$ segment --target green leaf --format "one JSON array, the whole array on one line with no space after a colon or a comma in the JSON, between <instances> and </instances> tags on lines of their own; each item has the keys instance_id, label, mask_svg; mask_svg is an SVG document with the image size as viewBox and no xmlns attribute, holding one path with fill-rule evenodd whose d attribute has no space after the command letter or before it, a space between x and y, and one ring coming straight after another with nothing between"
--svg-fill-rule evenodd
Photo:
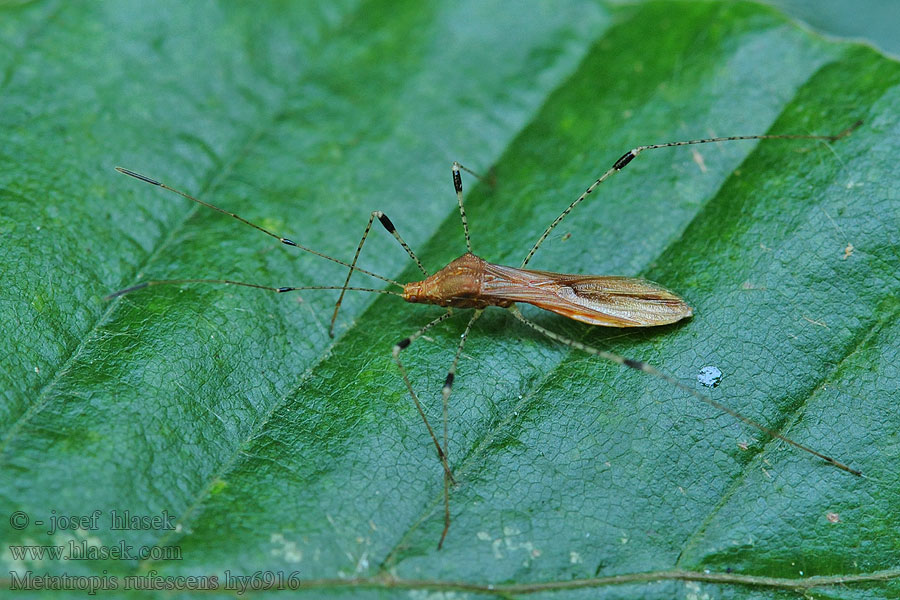
<instances>
[{"instance_id":1,"label":"green leaf","mask_svg":"<svg viewBox=\"0 0 900 600\"><path fill-rule=\"evenodd\" d=\"M896 5L890 0L867 0L863 3L848 3L841 0L769 0L769 3L779 7L787 13L801 20L816 30L828 35L863 40L881 50L896 57L900 51L900 32L898 28Z\"/></svg>"},{"instance_id":2,"label":"green leaf","mask_svg":"<svg viewBox=\"0 0 900 600\"><path fill-rule=\"evenodd\" d=\"M827 597L897 596L899 419L897 415L900 205L896 188L900 67L866 47L822 41L770 9L743 3L656 3L612 9L586 3L424 5L350 1L319 7L297 3L194 5L35 3L3 6L1 200L0 505L6 590L30 573L107 576L125 595L130 577L216 576L223 596L227 575L293 575L314 594L391 596L432 591L508 594L560 590L568 597L795 596L800 588ZM383 210L432 272L465 250L450 174L453 159L485 175L490 185L463 175L474 252L494 262L517 266L544 228L623 153L636 145L723 135L837 133L861 118L864 125L839 141L771 140L649 150L604 184L555 229L529 266L557 271L646 276L685 296L696 314L684 324L638 331L605 330L525 309L539 324L584 343L647 362L715 400L865 473L856 478L708 407L665 380L614 365L545 339L502 310L487 310L465 344L449 406L449 458L458 482L449 495L452 524L442 551L435 549L443 527L443 481L432 443L391 358L391 347L443 312L387 296L348 293L332 340L327 332L337 292L282 294L215 285L159 286L105 301L106 294L150 279L221 278L273 286L340 285L345 268L280 244L225 216L114 172L116 164L147 174L328 255L350 259L371 210ZM442 434L440 390L468 318L461 313L416 340L402 355L431 422ZM376 225L362 253L361 266L405 283L421 276L400 247ZM72 541L92 548L129 546L128 557L77 561L17 557L15 545L64 545ZM112 513L165 518L112 530ZM702 388L696 376L708 365L724 373L717 388ZM356 274L355 286L383 284ZM17 529L15 510L30 520Z\"/></svg>"}]
</instances>

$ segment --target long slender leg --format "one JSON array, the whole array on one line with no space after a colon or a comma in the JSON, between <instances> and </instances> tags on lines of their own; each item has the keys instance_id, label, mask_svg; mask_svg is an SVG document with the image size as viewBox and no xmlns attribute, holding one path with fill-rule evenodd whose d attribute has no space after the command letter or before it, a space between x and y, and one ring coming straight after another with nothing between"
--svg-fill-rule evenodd
<instances>
[{"instance_id":1,"label":"long slender leg","mask_svg":"<svg viewBox=\"0 0 900 600\"><path fill-rule=\"evenodd\" d=\"M746 424L823 460L838 468L854 475L861 476L861 472L846 465L829 456L825 455L799 443L757 422L718 402L645 362L626 358L614 353L597 349L549 330L525 318L514 304L509 309L516 318L526 325L553 340L620 365L625 366L658 377L687 392L697 399L737 419Z\"/></svg>"},{"instance_id":2,"label":"long slender leg","mask_svg":"<svg viewBox=\"0 0 900 600\"><path fill-rule=\"evenodd\" d=\"M445 457L449 456L448 447L448 402L451 394L457 366L460 357L469 333L474 323L483 313L483 309L479 309L474 312L467 325L461 337L453 362L445 380L442 390L443 418L443 453ZM451 480L445 471L444 484L444 495L445 523L437 549L441 549L442 545L450 526L449 495L449 488Z\"/></svg>"},{"instance_id":3,"label":"long slender leg","mask_svg":"<svg viewBox=\"0 0 900 600\"><path fill-rule=\"evenodd\" d=\"M357 261L373 222L377 218L389 233L391 233L413 260L427 278L428 273L416 255L402 238L389 218L381 211L373 211L370 217L353 259L349 266L349 271L344 284L348 285L354 270L359 270L356 266ZM480 175L457 162L453 162L452 167L453 182L456 194L468 252L472 252L467 216L464 208L462 184L460 171L463 170L480 179L485 179ZM335 322L345 294L341 293L334 309L329 329L329 335L333 338Z\"/></svg>"},{"instance_id":4,"label":"long slender leg","mask_svg":"<svg viewBox=\"0 0 900 600\"><path fill-rule=\"evenodd\" d=\"M406 370L400 359L400 353L409 346L414 341L432 327L452 316L452 309L448 311L430 322L424 326L412 335L399 341L393 348L393 358L400 372L408 391L410 394L419 413L422 418L435 446L440 460L444 469L445 475L452 483L454 480L446 456L436 435L425 414L418 396L412 386Z\"/></svg>"},{"instance_id":5,"label":"long slender leg","mask_svg":"<svg viewBox=\"0 0 900 600\"><path fill-rule=\"evenodd\" d=\"M384 227L400 244L425 275L428 276L428 273L418 258L412 250L399 234L390 219L381 211L372 211L363 235L359 243L352 261L349 266L348 274L344 283L345 289L348 285L354 270L357 270L356 264L366 239L369 233L374 220L377 218ZM342 291L337 301L331 320L329 330L329 336L334 337L334 328L337 316L343 300L344 292Z\"/></svg>"},{"instance_id":6,"label":"long slender leg","mask_svg":"<svg viewBox=\"0 0 900 600\"><path fill-rule=\"evenodd\" d=\"M446 377L444 385L442 389L443 411L444 425L444 451L447 455L448 431L448 401L451 394L458 362L462 352L469 333L474 323L483 314L483 309L479 309L474 311L460 339L456 353L450 369Z\"/></svg>"},{"instance_id":7,"label":"long slender leg","mask_svg":"<svg viewBox=\"0 0 900 600\"><path fill-rule=\"evenodd\" d=\"M459 209L464 232L467 249L468 252L472 252L471 242L470 237L466 212L464 207L462 181L460 173L461 170L465 171L482 181L485 181L485 178L474 171L463 165L458 162L454 161L452 165L452 173L455 191L457 196Z\"/></svg>"},{"instance_id":8,"label":"long slender leg","mask_svg":"<svg viewBox=\"0 0 900 600\"><path fill-rule=\"evenodd\" d=\"M626 153L621 157L560 214L546 229L533 246L519 267L524 268L544 241L555 227L578 205L602 183L611 176L622 169L643 151L670 147L743 140L784 139L808 139L834 141L846 136L863 123L858 121L849 128L835 135L824 136L814 135L768 135L736 136L691 140L639 146L634 148Z\"/></svg>"},{"instance_id":9,"label":"long slender leg","mask_svg":"<svg viewBox=\"0 0 900 600\"><path fill-rule=\"evenodd\" d=\"M472 251L471 243L466 213L464 208L463 197L462 181L460 173L460 169L465 169L468 173L470 171L457 162L452 163L452 173L455 191L457 196L458 202L464 233L466 243L467 251L471 253Z\"/></svg>"}]
</instances>

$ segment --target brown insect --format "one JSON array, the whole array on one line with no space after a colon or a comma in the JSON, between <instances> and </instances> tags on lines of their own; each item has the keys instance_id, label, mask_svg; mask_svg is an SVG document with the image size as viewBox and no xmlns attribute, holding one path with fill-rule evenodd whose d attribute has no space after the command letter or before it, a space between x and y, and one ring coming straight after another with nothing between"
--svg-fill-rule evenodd
<instances>
[{"instance_id":1,"label":"brown insect","mask_svg":"<svg viewBox=\"0 0 900 600\"><path fill-rule=\"evenodd\" d=\"M433 275L422 281L405 284L402 296L406 301L464 308L484 309L489 306L508 308L517 302L527 303L588 324L612 327L639 327L669 324L692 315L692 310L679 296L648 280L625 277L580 275L522 269L493 264L467 252Z\"/></svg>"},{"instance_id":2,"label":"brown insect","mask_svg":"<svg viewBox=\"0 0 900 600\"><path fill-rule=\"evenodd\" d=\"M543 232L518 268L493 264L473 254L463 199L461 170L479 176L459 163L453 163L452 174L468 251L431 276L400 235L391 221L382 211L373 211L351 262L347 263L308 248L269 231L235 214L200 200L158 181L118 166L117 171L172 192L236 219L286 244L347 267L348 274L342 286L275 287L228 280L192 279L146 281L111 294L110 299L153 285L196 283L226 284L256 288L280 293L304 290L340 290L329 329L331 335L345 292L349 290L396 295L411 303L424 303L447 307L448 311L397 343L393 349L393 358L433 442L444 471L444 526L437 548L442 546L450 526L449 487L455 482L448 460L448 406L458 361L471 328L486 308L492 306L508 309L521 322L553 340L604 359L663 379L702 401L771 436L822 459L838 468L858 476L861 472L780 434L718 402L695 389L643 362L598 349L560 335L525 318L515 304L526 303L587 324L611 327L648 327L673 323L692 315L692 310L683 299L658 284L640 278L567 274L524 268L554 228L606 179L623 168L643 151L668 147L740 140L785 139L807 139L835 141L847 135L862 123L858 122L840 134L828 136L802 135L766 135L722 137L639 146L626 153L562 212ZM475 309L460 340L442 389L443 409L443 435L440 441L431 425L400 358L400 353L428 330L451 316L453 308ZM400 244L425 275L425 279L404 284L355 266L376 218ZM355 271L402 288L402 292L349 286L350 279Z\"/></svg>"}]
</instances>

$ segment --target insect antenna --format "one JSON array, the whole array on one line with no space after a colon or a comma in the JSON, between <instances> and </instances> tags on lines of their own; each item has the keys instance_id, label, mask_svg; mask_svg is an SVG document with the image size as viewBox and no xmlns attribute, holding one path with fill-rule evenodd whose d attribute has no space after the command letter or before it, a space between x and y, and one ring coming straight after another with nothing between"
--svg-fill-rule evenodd
<instances>
[{"instance_id":1,"label":"insect antenna","mask_svg":"<svg viewBox=\"0 0 900 600\"><path fill-rule=\"evenodd\" d=\"M604 173L567 207L562 212L545 230L535 243L519 267L524 268L550 233L567 215L602 183L614 174L621 170L643 151L671 147L744 140L787 139L798 139L821 140L833 142L848 135L862 124L861 119L843 131L834 135L763 135L735 136L689 140L639 146L632 149L624 154Z\"/></svg>"},{"instance_id":2,"label":"insect antenna","mask_svg":"<svg viewBox=\"0 0 900 600\"><path fill-rule=\"evenodd\" d=\"M174 279L172 280L149 280L112 293L104 297L104 300L110 300L151 286L187 284L198 283L240 286L270 291L279 293L308 290L350 290L393 295L403 297L400 293L389 290L357 287L335 286L296 286L278 287L221 279Z\"/></svg>"},{"instance_id":3,"label":"insect antenna","mask_svg":"<svg viewBox=\"0 0 900 600\"><path fill-rule=\"evenodd\" d=\"M144 182L161 188L179 195L196 203L231 217L265 234L278 240L285 245L295 247L301 250L349 268L399 287L403 289L403 284L389 278L355 266L304 246L270 231L236 214L194 197L188 194L149 177L122 167L117 166L114 170ZM255 287L249 284L240 284L250 287ZM341 289L339 286L333 289Z\"/></svg>"}]
</instances>

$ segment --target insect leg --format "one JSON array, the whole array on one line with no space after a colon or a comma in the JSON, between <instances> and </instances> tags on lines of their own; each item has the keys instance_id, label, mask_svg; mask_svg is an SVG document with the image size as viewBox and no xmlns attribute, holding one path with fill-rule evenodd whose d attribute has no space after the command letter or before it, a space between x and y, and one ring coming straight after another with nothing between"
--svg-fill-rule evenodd
<instances>
[{"instance_id":1,"label":"insect leg","mask_svg":"<svg viewBox=\"0 0 900 600\"><path fill-rule=\"evenodd\" d=\"M428 273L418 258L412 250L399 234L390 219L381 211L376 210L371 213L369 220L357 248L353 259L349 266L348 274L344 283L345 289L348 285L354 270L359 270L356 266L357 261L371 228L373 221L377 218L384 227L400 244L425 275L428 276ZM334 337L334 328L337 316L344 297L344 292L342 291L337 301L331 320L329 330L329 336Z\"/></svg>"},{"instance_id":2,"label":"insect leg","mask_svg":"<svg viewBox=\"0 0 900 600\"><path fill-rule=\"evenodd\" d=\"M443 418L443 452L445 457L449 455L448 450L448 401L451 394L457 366L460 357L469 333L473 324L483 314L483 309L479 309L474 312L467 325L461 337L453 362L445 380L442 390ZM437 549L441 548L450 526L449 495L449 486L451 481L445 472L444 483L444 495L445 523Z\"/></svg>"},{"instance_id":3,"label":"insect leg","mask_svg":"<svg viewBox=\"0 0 900 600\"><path fill-rule=\"evenodd\" d=\"M840 469L857 476L862 476L861 472L844 464L829 456L825 455L795 441L745 416L663 372L645 362L627 358L614 353L597 349L549 330L525 318L514 304L509 309L515 317L526 325L551 339L576 349L599 357L611 362L631 368L657 377L687 392L697 399L737 419L746 424L823 460Z\"/></svg>"},{"instance_id":4,"label":"insect leg","mask_svg":"<svg viewBox=\"0 0 900 600\"><path fill-rule=\"evenodd\" d=\"M834 141L846 136L861 125L863 121L858 121L851 126L838 134L832 135L764 135L736 136L700 139L639 146L627 152L621 157L562 212L545 230L533 246L519 267L524 268L550 233L567 215L602 183L611 176L622 169L643 151L670 147L744 140L783 139L802 139Z\"/></svg>"},{"instance_id":5,"label":"insect leg","mask_svg":"<svg viewBox=\"0 0 900 600\"><path fill-rule=\"evenodd\" d=\"M406 370L400 359L400 355L401 351L409 347L411 343L424 334L427 330L450 317L452 314L452 309L448 311L430 322L424 326L412 335L399 341L393 348L392 355L407 388L436 448L440 460L444 469L445 475L449 478L450 482L455 482L452 475L446 456L437 437L426 416L418 396L412 386Z\"/></svg>"},{"instance_id":6,"label":"insect leg","mask_svg":"<svg viewBox=\"0 0 900 600\"><path fill-rule=\"evenodd\" d=\"M460 172L462 170L474 176L480 180L485 181L484 177L458 162L454 161L452 165L452 172L455 191L457 196L460 213L468 252L472 252L470 237L466 213L464 208L463 197L462 182Z\"/></svg>"}]
</instances>

